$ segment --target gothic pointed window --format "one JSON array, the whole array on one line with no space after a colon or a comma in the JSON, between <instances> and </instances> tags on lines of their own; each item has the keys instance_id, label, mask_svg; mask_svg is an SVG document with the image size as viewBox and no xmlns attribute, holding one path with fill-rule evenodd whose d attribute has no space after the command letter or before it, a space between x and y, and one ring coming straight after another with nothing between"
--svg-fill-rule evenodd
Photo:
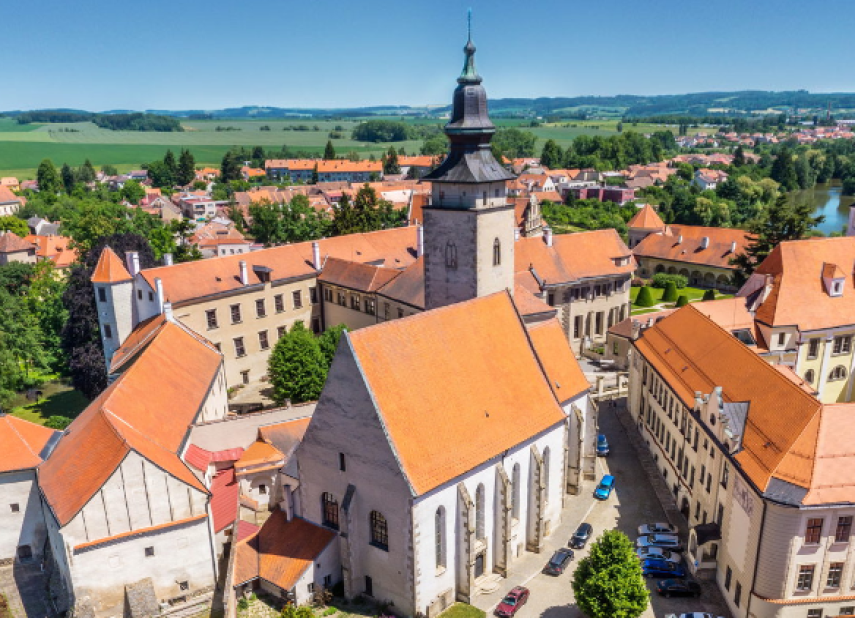
<instances>
[{"instance_id":1,"label":"gothic pointed window","mask_svg":"<svg viewBox=\"0 0 855 618\"><path fill-rule=\"evenodd\" d=\"M544 502L549 503L550 483L550 447L545 447L543 454L543 474L545 491L544 489Z\"/></svg>"},{"instance_id":2,"label":"gothic pointed window","mask_svg":"<svg viewBox=\"0 0 855 618\"><path fill-rule=\"evenodd\" d=\"M446 268L457 269L457 253L456 246L453 242L449 241L446 243L445 258Z\"/></svg>"},{"instance_id":3,"label":"gothic pointed window","mask_svg":"<svg viewBox=\"0 0 855 618\"><path fill-rule=\"evenodd\" d=\"M521 477L520 464L516 463L513 468L512 477L512 517L518 521L520 517L521 489Z\"/></svg>"},{"instance_id":4,"label":"gothic pointed window","mask_svg":"<svg viewBox=\"0 0 855 618\"><path fill-rule=\"evenodd\" d=\"M437 569L444 568L446 564L445 537L445 508L440 505L435 514L435 556Z\"/></svg>"},{"instance_id":5,"label":"gothic pointed window","mask_svg":"<svg viewBox=\"0 0 855 618\"><path fill-rule=\"evenodd\" d=\"M493 265L497 266L501 264L501 246L500 242L498 238L494 239L493 252Z\"/></svg>"},{"instance_id":6,"label":"gothic pointed window","mask_svg":"<svg viewBox=\"0 0 855 618\"><path fill-rule=\"evenodd\" d=\"M376 547L388 551L388 528L386 518L380 513L376 511L372 511L370 514L371 538L371 544Z\"/></svg>"},{"instance_id":7,"label":"gothic pointed window","mask_svg":"<svg viewBox=\"0 0 855 618\"><path fill-rule=\"evenodd\" d=\"M485 523L485 488L483 484L479 484L476 491L476 503L475 507L476 515L476 538L481 540L486 538Z\"/></svg>"},{"instance_id":8,"label":"gothic pointed window","mask_svg":"<svg viewBox=\"0 0 855 618\"><path fill-rule=\"evenodd\" d=\"M339 511L337 501L332 494L326 492L322 494L322 521L324 526L338 530L339 528Z\"/></svg>"}]
</instances>

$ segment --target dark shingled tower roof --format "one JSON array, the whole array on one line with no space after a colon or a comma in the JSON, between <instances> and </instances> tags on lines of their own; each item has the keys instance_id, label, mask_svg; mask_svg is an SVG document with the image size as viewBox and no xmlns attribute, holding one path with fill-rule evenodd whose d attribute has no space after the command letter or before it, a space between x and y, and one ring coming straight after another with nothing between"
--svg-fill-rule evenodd
<instances>
[{"instance_id":1,"label":"dark shingled tower roof","mask_svg":"<svg viewBox=\"0 0 855 618\"><path fill-rule=\"evenodd\" d=\"M472 42L470 33L469 40L464 48L465 62L463 70L457 81L458 85L454 92L451 118L444 130L450 141L449 155L439 167L423 178L432 182L461 183L501 182L515 178L495 159L490 148L490 142L496 129L488 117L486 92L481 84L482 80L475 67L474 57L476 49Z\"/></svg>"}]
</instances>

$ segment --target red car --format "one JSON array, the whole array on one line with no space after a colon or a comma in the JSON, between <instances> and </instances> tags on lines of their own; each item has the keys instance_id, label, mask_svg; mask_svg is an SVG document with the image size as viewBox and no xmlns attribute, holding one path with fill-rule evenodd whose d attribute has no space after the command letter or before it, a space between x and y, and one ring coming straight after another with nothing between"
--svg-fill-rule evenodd
<instances>
[{"instance_id":1,"label":"red car","mask_svg":"<svg viewBox=\"0 0 855 618\"><path fill-rule=\"evenodd\" d=\"M520 608L527 602L530 593L528 589L524 587L518 586L512 589L499 604L494 611L495 615L501 618L512 618Z\"/></svg>"}]
</instances>

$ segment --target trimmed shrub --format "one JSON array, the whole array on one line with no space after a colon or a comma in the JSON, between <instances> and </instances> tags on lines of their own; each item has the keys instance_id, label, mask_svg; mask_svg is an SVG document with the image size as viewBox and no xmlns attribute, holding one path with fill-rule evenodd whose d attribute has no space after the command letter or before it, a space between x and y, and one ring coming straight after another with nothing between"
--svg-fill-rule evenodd
<instances>
[{"instance_id":1,"label":"trimmed shrub","mask_svg":"<svg viewBox=\"0 0 855 618\"><path fill-rule=\"evenodd\" d=\"M668 281L665 288L662 298L662 302L675 302L678 296L676 283L673 281Z\"/></svg>"},{"instance_id":2,"label":"trimmed shrub","mask_svg":"<svg viewBox=\"0 0 855 618\"><path fill-rule=\"evenodd\" d=\"M652 287L659 288L666 288L668 281L673 281L678 289L684 289L688 284L688 280L685 276L677 274L658 273L653 276L651 283Z\"/></svg>"},{"instance_id":3,"label":"trimmed shrub","mask_svg":"<svg viewBox=\"0 0 855 618\"><path fill-rule=\"evenodd\" d=\"M716 296L716 291L713 289L710 289L706 290L703 296L703 301L715 300Z\"/></svg>"},{"instance_id":4,"label":"trimmed shrub","mask_svg":"<svg viewBox=\"0 0 855 618\"><path fill-rule=\"evenodd\" d=\"M679 308L684 306L688 304L688 297L685 295L680 295L676 302L676 303L675 307Z\"/></svg>"},{"instance_id":5,"label":"trimmed shrub","mask_svg":"<svg viewBox=\"0 0 855 618\"><path fill-rule=\"evenodd\" d=\"M640 307L654 307L657 303L654 299L650 288L644 285L639 291L635 304Z\"/></svg>"}]
</instances>

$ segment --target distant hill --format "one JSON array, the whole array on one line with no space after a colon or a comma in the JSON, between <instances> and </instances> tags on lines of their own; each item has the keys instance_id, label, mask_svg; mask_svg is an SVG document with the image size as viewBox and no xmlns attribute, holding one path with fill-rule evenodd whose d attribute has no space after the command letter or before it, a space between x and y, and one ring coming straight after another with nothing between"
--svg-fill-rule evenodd
<instances>
[{"instance_id":1,"label":"distant hill","mask_svg":"<svg viewBox=\"0 0 855 618\"><path fill-rule=\"evenodd\" d=\"M800 115L823 114L829 108L836 117L855 117L855 93L813 93L803 90L778 92L766 91L710 92L672 95L632 95L490 99L490 112L498 117L615 118L634 118L664 116L727 117L751 115L756 116L790 113L796 108ZM244 119L305 118L341 118L370 116L437 117L449 112L450 106L390 106L380 106L324 109L320 108L285 108L269 106L248 106L215 110L144 110L146 114L179 118ZM111 110L97 113L103 116L130 114L132 110ZM79 110L63 109L59 110L37 110L84 114L92 114ZM2 115L17 116L28 112L18 111L6 112Z\"/></svg>"}]
</instances>

